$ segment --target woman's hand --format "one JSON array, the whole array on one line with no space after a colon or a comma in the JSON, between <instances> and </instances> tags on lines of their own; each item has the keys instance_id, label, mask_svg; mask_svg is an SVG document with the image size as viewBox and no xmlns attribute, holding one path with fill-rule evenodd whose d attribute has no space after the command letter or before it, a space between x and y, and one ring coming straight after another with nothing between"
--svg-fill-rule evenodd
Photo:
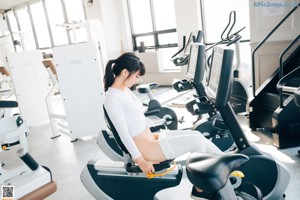
<instances>
[{"instance_id":1,"label":"woman's hand","mask_svg":"<svg viewBox=\"0 0 300 200\"><path fill-rule=\"evenodd\" d=\"M154 138L157 140L159 139L159 134L155 133L153 133Z\"/></svg>"},{"instance_id":2,"label":"woman's hand","mask_svg":"<svg viewBox=\"0 0 300 200\"><path fill-rule=\"evenodd\" d=\"M139 157L133 161L138 164L140 169L142 170L145 175L154 173L155 171L154 166L153 168L153 164L157 164L157 162L148 161L143 158L143 156L141 156Z\"/></svg>"}]
</instances>

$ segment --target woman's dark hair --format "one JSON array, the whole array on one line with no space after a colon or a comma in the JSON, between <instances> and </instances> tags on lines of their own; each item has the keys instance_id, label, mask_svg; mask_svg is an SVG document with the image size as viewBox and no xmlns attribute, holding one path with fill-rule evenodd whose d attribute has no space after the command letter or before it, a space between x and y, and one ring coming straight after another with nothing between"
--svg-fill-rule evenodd
<instances>
[{"instance_id":1,"label":"woman's dark hair","mask_svg":"<svg viewBox=\"0 0 300 200\"><path fill-rule=\"evenodd\" d=\"M134 53L128 52L127 52L118 57L117 59L108 61L107 65L106 66L104 78L104 88L106 92L113 83L114 81L116 76L120 75L120 74L123 69L127 69L128 73L129 71L129 76L134 73L138 71L139 71L142 77L145 73L145 69L144 65L140 60Z\"/></svg>"}]
</instances>

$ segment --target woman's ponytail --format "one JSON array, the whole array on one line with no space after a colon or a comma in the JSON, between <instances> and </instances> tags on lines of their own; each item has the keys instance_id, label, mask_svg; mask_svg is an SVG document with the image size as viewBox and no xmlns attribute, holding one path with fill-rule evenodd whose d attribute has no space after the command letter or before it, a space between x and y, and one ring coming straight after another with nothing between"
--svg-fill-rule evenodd
<instances>
[{"instance_id":1,"label":"woman's ponytail","mask_svg":"<svg viewBox=\"0 0 300 200\"><path fill-rule=\"evenodd\" d=\"M119 76L121 73L123 69L127 69L128 73L129 71L129 76L135 72L139 71L140 72L140 76L143 76L145 73L145 66L135 54L130 52L127 52L118 57L117 59L109 61L106 66L104 78L104 88L106 92L110 86L114 83L115 77Z\"/></svg>"},{"instance_id":2,"label":"woman's ponytail","mask_svg":"<svg viewBox=\"0 0 300 200\"><path fill-rule=\"evenodd\" d=\"M113 73L113 66L112 66L115 62L115 60L110 60L107 64L106 66L104 78L104 90L107 91L109 87L113 84L115 77Z\"/></svg>"}]
</instances>

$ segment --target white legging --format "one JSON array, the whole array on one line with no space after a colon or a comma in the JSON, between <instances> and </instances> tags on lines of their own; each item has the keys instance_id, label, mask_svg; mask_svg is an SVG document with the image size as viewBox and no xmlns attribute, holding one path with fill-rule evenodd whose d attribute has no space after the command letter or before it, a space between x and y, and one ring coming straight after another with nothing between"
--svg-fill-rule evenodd
<instances>
[{"instance_id":1,"label":"white legging","mask_svg":"<svg viewBox=\"0 0 300 200\"><path fill-rule=\"evenodd\" d=\"M173 159L182 155L189 152L200 152L220 155L225 154L209 140L203 136L200 132L196 131L188 130L170 130L168 131L164 131L159 134L159 143L166 158L167 159Z\"/></svg>"}]
</instances>

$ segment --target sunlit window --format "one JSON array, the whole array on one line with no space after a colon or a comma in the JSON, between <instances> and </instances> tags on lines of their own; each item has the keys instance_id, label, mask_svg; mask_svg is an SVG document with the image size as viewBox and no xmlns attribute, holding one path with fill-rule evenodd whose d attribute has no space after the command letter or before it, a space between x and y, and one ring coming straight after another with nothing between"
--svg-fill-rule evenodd
<instances>
[{"instance_id":1,"label":"sunlit window","mask_svg":"<svg viewBox=\"0 0 300 200\"><path fill-rule=\"evenodd\" d=\"M63 9L62 7L61 0L45 0L46 7L52 36L54 45L55 46L63 45L68 44L68 39L66 30L63 26L63 25L65 21L63 13Z\"/></svg>"},{"instance_id":2,"label":"sunlit window","mask_svg":"<svg viewBox=\"0 0 300 200\"><path fill-rule=\"evenodd\" d=\"M142 41L147 49L157 49L164 48L177 47L178 39L173 35L176 35L176 26L174 0L165 0L161 1L157 0L128 0L129 15L131 21L132 35L134 46L134 50L138 50L142 43Z\"/></svg>"},{"instance_id":3,"label":"sunlit window","mask_svg":"<svg viewBox=\"0 0 300 200\"><path fill-rule=\"evenodd\" d=\"M29 2L29 4L12 11L4 13L8 24L9 30L12 34L12 39L16 52L27 50L41 49L45 50L54 46L59 46L71 43L87 42L87 30L84 26L79 25L85 23L86 18L84 14L83 2L80 0L42 0L36 1Z\"/></svg>"},{"instance_id":4,"label":"sunlit window","mask_svg":"<svg viewBox=\"0 0 300 200\"><path fill-rule=\"evenodd\" d=\"M153 0L153 9L155 18L155 22L156 30L161 30L172 29L176 27L175 13L174 0Z\"/></svg>"},{"instance_id":5,"label":"sunlit window","mask_svg":"<svg viewBox=\"0 0 300 200\"><path fill-rule=\"evenodd\" d=\"M137 34L139 33L143 33L152 32L153 30L151 15L150 4L149 0L130 0L130 10L132 19L133 29L133 33Z\"/></svg>"},{"instance_id":6,"label":"sunlit window","mask_svg":"<svg viewBox=\"0 0 300 200\"><path fill-rule=\"evenodd\" d=\"M15 33L19 31L16 19L13 12L8 12L7 15L10 25L10 28L13 33Z\"/></svg>"},{"instance_id":7,"label":"sunlit window","mask_svg":"<svg viewBox=\"0 0 300 200\"><path fill-rule=\"evenodd\" d=\"M18 19L20 28L21 34L23 38L22 39L24 47L24 50L32 50L36 49L36 46L32 29L30 18L27 8L28 7L24 7L24 8L16 10L16 15Z\"/></svg>"},{"instance_id":8,"label":"sunlit window","mask_svg":"<svg viewBox=\"0 0 300 200\"><path fill-rule=\"evenodd\" d=\"M136 37L136 41L139 46L141 43L142 42L144 42L145 47L146 46L150 46L154 47L155 43L154 41L154 37L152 35L150 36L144 36Z\"/></svg>"},{"instance_id":9,"label":"sunlit window","mask_svg":"<svg viewBox=\"0 0 300 200\"><path fill-rule=\"evenodd\" d=\"M240 47L240 54L243 55L242 59L243 63L251 64L251 51L249 43L250 39L250 30L249 7L249 0L228 0L224 1L216 0L201 0L202 10L202 16L204 20L204 25L203 25L205 33L204 35L205 43L211 44L217 42L221 40L221 35L224 30L229 22L229 15L231 11L236 11L236 22L233 29L232 29L231 33L233 33L244 27L247 27L239 33L242 37ZM233 21L230 22L233 24Z\"/></svg>"},{"instance_id":10,"label":"sunlit window","mask_svg":"<svg viewBox=\"0 0 300 200\"><path fill-rule=\"evenodd\" d=\"M64 0L68 22L76 21L76 22L80 21L84 21L85 19L83 5L81 0Z\"/></svg>"},{"instance_id":11,"label":"sunlit window","mask_svg":"<svg viewBox=\"0 0 300 200\"><path fill-rule=\"evenodd\" d=\"M248 0L228 0L224 1L216 0L202 0L202 16L204 19L204 27L205 33L204 37L207 43L213 43L219 41L222 33L229 21L229 13L234 10L236 13L236 23L232 31L232 33L245 26L247 27L241 32L242 40L245 39L250 40L250 35L249 8L249 4Z\"/></svg>"},{"instance_id":12,"label":"sunlit window","mask_svg":"<svg viewBox=\"0 0 300 200\"><path fill-rule=\"evenodd\" d=\"M33 21L34 27L36 34L38 46L38 48L44 48L51 47L51 43L50 39L49 32L43 6L42 2L41 1L30 5L30 8Z\"/></svg>"},{"instance_id":13,"label":"sunlit window","mask_svg":"<svg viewBox=\"0 0 300 200\"><path fill-rule=\"evenodd\" d=\"M87 37L87 31L85 27L83 25L83 27L79 25L80 27L81 28L69 29L70 33L71 43L76 43L87 42L88 38Z\"/></svg>"},{"instance_id":14,"label":"sunlit window","mask_svg":"<svg viewBox=\"0 0 300 200\"><path fill-rule=\"evenodd\" d=\"M67 27L67 30L69 33L71 39L71 43L75 43L86 42L87 40L87 33L86 29L82 24L85 20L83 5L81 0L66 0L64 1L66 10L67 18L67 23L71 24L70 25L68 29Z\"/></svg>"},{"instance_id":15,"label":"sunlit window","mask_svg":"<svg viewBox=\"0 0 300 200\"><path fill-rule=\"evenodd\" d=\"M10 28L12 36L14 47L17 53L18 52L19 52L23 50L21 36L20 38L20 33L19 31L17 22L15 16L13 12L9 12L8 14L7 12L7 16L10 24Z\"/></svg>"},{"instance_id":16,"label":"sunlit window","mask_svg":"<svg viewBox=\"0 0 300 200\"><path fill-rule=\"evenodd\" d=\"M171 33L165 33L158 35L158 40L161 45L165 45L167 46L169 44L177 43L178 37L177 38L177 33L175 32Z\"/></svg>"}]
</instances>

